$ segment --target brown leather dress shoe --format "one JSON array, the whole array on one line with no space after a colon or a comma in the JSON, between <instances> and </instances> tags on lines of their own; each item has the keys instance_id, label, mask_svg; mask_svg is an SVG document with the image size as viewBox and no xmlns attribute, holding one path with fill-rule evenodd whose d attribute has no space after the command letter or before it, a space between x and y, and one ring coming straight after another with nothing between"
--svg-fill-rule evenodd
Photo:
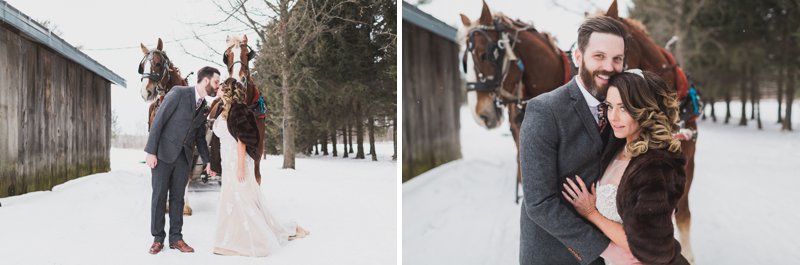
<instances>
[{"instance_id":1,"label":"brown leather dress shoe","mask_svg":"<svg viewBox=\"0 0 800 265\"><path fill-rule=\"evenodd\" d=\"M194 249L188 245L186 244L184 240L180 240L173 243L170 243L169 248L172 249L177 249L182 252L187 253L188 253L194 252Z\"/></svg>"},{"instance_id":2,"label":"brown leather dress shoe","mask_svg":"<svg viewBox=\"0 0 800 265\"><path fill-rule=\"evenodd\" d=\"M149 250L149 253L154 255L158 253L162 250L164 246L162 242L153 242Z\"/></svg>"}]
</instances>

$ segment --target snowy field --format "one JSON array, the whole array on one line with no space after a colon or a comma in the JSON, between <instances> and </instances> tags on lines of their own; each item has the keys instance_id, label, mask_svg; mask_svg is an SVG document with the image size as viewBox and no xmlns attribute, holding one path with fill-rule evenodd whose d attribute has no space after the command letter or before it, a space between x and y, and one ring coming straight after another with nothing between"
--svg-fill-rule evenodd
<instances>
[{"instance_id":1,"label":"snowy field","mask_svg":"<svg viewBox=\"0 0 800 265\"><path fill-rule=\"evenodd\" d=\"M800 264L800 215L798 211L800 172L800 105L794 104L794 132L781 132L777 121L777 103L773 100L766 100L762 103L764 131L757 131L755 121L749 121L748 127L738 126L741 103L731 103L733 119L729 125L722 124L725 103L716 104L718 122L701 121L697 148L695 177L690 196L690 205L693 214L692 227L692 242L697 264ZM520 208L514 202L516 169L514 144L507 125L491 131L478 127L467 108L461 108L461 140L463 158L438 167L403 184L403 264L518 264Z\"/></svg>"},{"instance_id":2,"label":"snowy field","mask_svg":"<svg viewBox=\"0 0 800 265\"><path fill-rule=\"evenodd\" d=\"M262 162L262 189L273 212L284 220L294 220L312 232L310 237L291 242L277 254L264 258L230 257L215 255L211 252L215 231L218 191L190 191L187 195L195 214L184 218L183 235L188 244L195 248L195 253L181 253L167 248L156 256L147 253L153 239L150 233L150 211L151 181L150 170L142 162L145 155L141 150L111 149L111 172L86 176L55 187L53 191L37 192L0 199L0 264L227 264L395 264L397 259L397 179L396 162L391 161L392 143L380 143L377 147L379 161L347 159L317 156L309 158L297 157L297 170L281 170L283 156L270 156Z\"/></svg>"}]
</instances>

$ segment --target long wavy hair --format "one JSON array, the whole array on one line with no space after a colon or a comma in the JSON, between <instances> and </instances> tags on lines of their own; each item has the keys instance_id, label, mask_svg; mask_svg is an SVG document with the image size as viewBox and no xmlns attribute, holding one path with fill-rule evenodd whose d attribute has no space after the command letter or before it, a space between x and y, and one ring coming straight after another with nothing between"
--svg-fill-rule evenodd
<instances>
[{"instance_id":1,"label":"long wavy hair","mask_svg":"<svg viewBox=\"0 0 800 265\"><path fill-rule=\"evenodd\" d=\"M227 78L223 83L220 89L222 92L222 96L225 103L221 115L222 118L227 120L231 107L235 104L242 104L245 99L245 95L244 86L234 78Z\"/></svg>"},{"instance_id":2,"label":"long wavy hair","mask_svg":"<svg viewBox=\"0 0 800 265\"><path fill-rule=\"evenodd\" d=\"M637 139L625 145L625 151L633 157L637 157L651 149L664 149L676 153L680 152L680 141L672 136L678 130L679 112L676 92L669 89L665 81L655 73L644 71L640 77L638 74L625 72L612 76L608 85L618 88L623 104L627 111L639 125L639 135Z\"/></svg>"}]
</instances>

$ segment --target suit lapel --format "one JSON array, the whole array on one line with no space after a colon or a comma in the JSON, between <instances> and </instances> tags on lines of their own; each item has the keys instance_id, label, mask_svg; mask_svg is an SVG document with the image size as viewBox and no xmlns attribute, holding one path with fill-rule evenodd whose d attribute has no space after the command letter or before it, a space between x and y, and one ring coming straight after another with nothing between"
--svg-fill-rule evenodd
<instances>
[{"instance_id":1,"label":"suit lapel","mask_svg":"<svg viewBox=\"0 0 800 265\"><path fill-rule=\"evenodd\" d=\"M198 128L203 122L206 118L206 114L205 116L203 110L205 103L205 101L203 101L203 105L201 105L201 107L195 110L193 118L193 128Z\"/></svg>"},{"instance_id":2,"label":"suit lapel","mask_svg":"<svg viewBox=\"0 0 800 265\"><path fill-rule=\"evenodd\" d=\"M203 115L198 115L202 112L202 108L197 108L196 106L195 89L196 89L193 85L186 96L188 102L189 108L190 113L192 113L192 119L191 128L195 128L199 126L198 119Z\"/></svg>"},{"instance_id":3,"label":"suit lapel","mask_svg":"<svg viewBox=\"0 0 800 265\"><path fill-rule=\"evenodd\" d=\"M593 143L593 149L602 149L603 143L596 122L588 108L588 104L579 90L581 88L576 84L577 80L574 77L567 88L573 101L573 108L584 126Z\"/></svg>"},{"instance_id":4,"label":"suit lapel","mask_svg":"<svg viewBox=\"0 0 800 265\"><path fill-rule=\"evenodd\" d=\"M194 95L195 91L195 87L193 85L187 94L186 97L189 103L188 105L190 113L194 113L196 109L196 104Z\"/></svg>"},{"instance_id":5,"label":"suit lapel","mask_svg":"<svg viewBox=\"0 0 800 265\"><path fill-rule=\"evenodd\" d=\"M203 107L201 104L200 108L197 108L193 109L193 117L197 117L198 115L198 114L202 113L202 107ZM195 107L197 103L195 101L194 105Z\"/></svg>"}]
</instances>

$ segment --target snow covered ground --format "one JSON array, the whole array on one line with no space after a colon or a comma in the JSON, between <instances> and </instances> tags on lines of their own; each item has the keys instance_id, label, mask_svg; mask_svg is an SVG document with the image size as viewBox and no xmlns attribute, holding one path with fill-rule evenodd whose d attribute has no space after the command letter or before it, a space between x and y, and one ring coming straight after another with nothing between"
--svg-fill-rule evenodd
<instances>
[{"instance_id":1,"label":"snow covered ground","mask_svg":"<svg viewBox=\"0 0 800 265\"><path fill-rule=\"evenodd\" d=\"M262 189L272 210L284 220L294 220L312 232L310 237L292 242L275 255L264 258L228 257L215 255L211 252L215 230L218 191L189 191L188 196L195 215L184 218L183 237L197 252L188 254L168 249L155 256L147 253L152 240L149 229L151 185L149 169L143 164L144 152L140 150L111 149L112 171L83 177L55 187L53 191L37 192L0 199L0 264L247 264L395 264L397 259L397 162L391 161L392 143L377 144L379 162L317 156L297 159L297 170L281 170L282 156L270 156L262 162Z\"/></svg>"},{"instance_id":2,"label":"snow covered ground","mask_svg":"<svg viewBox=\"0 0 800 265\"><path fill-rule=\"evenodd\" d=\"M731 103L734 117L728 125L708 120L700 123L696 160L695 178L690 195L690 205L693 214L692 241L697 264L800 264L800 214L797 210L800 194L796 191L800 181L800 105L794 104L794 132L782 132L776 123L777 103L773 100L765 100L762 104L764 131L756 130L754 121L749 121L748 127L737 126L741 104ZM513 140L506 125L491 131L478 127L467 108L461 108L461 140L463 158L438 167L403 184L403 264L518 264L520 207L514 203L514 194L516 167ZM724 114L724 103L717 103L718 119Z\"/></svg>"}]
</instances>

